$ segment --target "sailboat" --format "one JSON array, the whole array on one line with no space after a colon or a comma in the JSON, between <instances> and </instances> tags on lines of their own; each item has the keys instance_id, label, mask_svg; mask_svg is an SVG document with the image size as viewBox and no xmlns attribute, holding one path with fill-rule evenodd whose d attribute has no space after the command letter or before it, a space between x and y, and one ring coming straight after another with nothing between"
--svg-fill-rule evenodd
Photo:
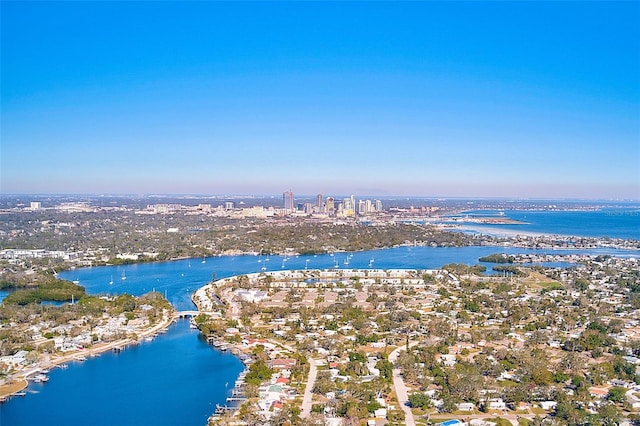
<instances>
[{"instance_id":1,"label":"sailboat","mask_svg":"<svg viewBox=\"0 0 640 426\"><path fill-rule=\"evenodd\" d=\"M369 267L372 267L374 262L374 258L372 256L369 263Z\"/></svg>"},{"instance_id":2,"label":"sailboat","mask_svg":"<svg viewBox=\"0 0 640 426\"><path fill-rule=\"evenodd\" d=\"M206 259L204 256L203 259L201 263L204 264L206 263Z\"/></svg>"},{"instance_id":3,"label":"sailboat","mask_svg":"<svg viewBox=\"0 0 640 426\"><path fill-rule=\"evenodd\" d=\"M113 277L111 274L111 278L109 284L112 285L113 285L114 281L113 282Z\"/></svg>"},{"instance_id":4,"label":"sailboat","mask_svg":"<svg viewBox=\"0 0 640 426\"><path fill-rule=\"evenodd\" d=\"M124 270L122 273L121 281L122 280L126 280L127 278Z\"/></svg>"}]
</instances>

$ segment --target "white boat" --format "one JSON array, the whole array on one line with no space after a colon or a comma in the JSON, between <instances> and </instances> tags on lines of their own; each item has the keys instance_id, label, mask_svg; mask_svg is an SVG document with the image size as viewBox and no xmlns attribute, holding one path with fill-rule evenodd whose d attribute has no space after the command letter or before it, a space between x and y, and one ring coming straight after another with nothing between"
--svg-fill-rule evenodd
<instances>
[{"instance_id":1,"label":"white boat","mask_svg":"<svg viewBox=\"0 0 640 426\"><path fill-rule=\"evenodd\" d=\"M126 280L127 278L124 270L122 273L121 281L122 280Z\"/></svg>"},{"instance_id":2,"label":"white boat","mask_svg":"<svg viewBox=\"0 0 640 426\"><path fill-rule=\"evenodd\" d=\"M113 282L113 277L112 275L109 283L111 285L113 285L114 281Z\"/></svg>"},{"instance_id":3,"label":"white boat","mask_svg":"<svg viewBox=\"0 0 640 426\"><path fill-rule=\"evenodd\" d=\"M44 374L36 374L36 375L31 377L30 379L34 381L36 383L41 383L46 382L50 379Z\"/></svg>"}]
</instances>

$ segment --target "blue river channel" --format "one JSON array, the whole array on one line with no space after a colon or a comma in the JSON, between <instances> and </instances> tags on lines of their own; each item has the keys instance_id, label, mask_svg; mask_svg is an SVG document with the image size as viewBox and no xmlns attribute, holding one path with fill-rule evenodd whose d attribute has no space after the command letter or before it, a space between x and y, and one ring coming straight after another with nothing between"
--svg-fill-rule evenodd
<instances>
[{"instance_id":1,"label":"blue river channel","mask_svg":"<svg viewBox=\"0 0 640 426\"><path fill-rule=\"evenodd\" d=\"M69 363L66 369L54 369L49 373L50 380L44 384L31 383L24 398L15 397L1 406L0 425L201 425L205 425L208 417L215 411L215 401L225 401L228 381L232 386L243 366L239 360L230 354L215 350L198 336L199 331L190 329L187 320L181 320L152 342L143 342L118 353L107 352L83 362L76 361Z\"/></svg>"},{"instance_id":2,"label":"blue river channel","mask_svg":"<svg viewBox=\"0 0 640 426\"><path fill-rule=\"evenodd\" d=\"M243 367L239 360L210 346L183 319L153 341L129 347L117 355L109 352L82 362L72 362L67 369L54 369L47 384L30 384L25 397L15 397L0 406L0 426L47 424L52 425L184 425L203 426L217 404L225 404L229 384L233 384ZM640 251L606 250L539 250L483 246L446 248L404 246L397 248L362 252L301 256L268 256L240 255L129 265L86 268L67 271L60 274L61 278L80 282L90 294L114 294L127 293L138 295L154 290L164 293L177 310L190 310L194 307L190 299L192 292L212 279L242 274L286 269L367 268L406 268L425 269L438 268L448 263L477 264L479 257L494 253L590 253L640 257Z\"/></svg>"}]
</instances>

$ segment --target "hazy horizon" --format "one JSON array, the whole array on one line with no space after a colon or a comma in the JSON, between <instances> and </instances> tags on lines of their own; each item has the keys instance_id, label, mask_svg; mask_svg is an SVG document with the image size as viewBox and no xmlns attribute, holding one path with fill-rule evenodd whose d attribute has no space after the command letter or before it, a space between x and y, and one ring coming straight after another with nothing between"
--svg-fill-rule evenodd
<instances>
[{"instance_id":1,"label":"hazy horizon","mask_svg":"<svg viewBox=\"0 0 640 426\"><path fill-rule=\"evenodd\" d=\"M85 193L0 193L0 198L31 197L35 199L42 198L122 198L135 199L139 198L160 199L194 199L198 200L215 199L228 200L233 199L274 200L281 201L284 194L258 193L125 193L95 193L87 192ZM409 200L459 201L517 202L547 202L554 201L562 203L597 203L601 202L627 204L639 204L640 200L636 199L614 198L556 198L514 197L501 197L497 196L475 197L462 196L456 197L432 195L413 195L391 194L385 195L367 194L321 193L324 198L331 197L338 199L354 196L358 199ZM295 199L315 200L318 194L304 193L298 194L294 193Z\"/></svg>"},{"instance_id":2,"label":"hazy horizon","mask_svg":"<svg viewBox=\"0 0 640 426\"><path fill-rule=\"evenodd\" d=\"M169 194L279 194L290 189L295 193L356 194L450 198L640 200L640 2L364 2L296 3L264 2L29 2L1 1L1 62L0 193Z\"/></svg>"}]
</instances>

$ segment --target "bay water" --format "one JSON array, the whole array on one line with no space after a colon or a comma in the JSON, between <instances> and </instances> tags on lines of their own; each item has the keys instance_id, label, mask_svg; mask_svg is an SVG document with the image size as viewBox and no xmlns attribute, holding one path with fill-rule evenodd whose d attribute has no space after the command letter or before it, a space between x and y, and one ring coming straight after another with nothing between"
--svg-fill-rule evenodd
<instances>
[{"instance_id":1,"label":"bay water","mask_svg":"<svg viewBox=\"0 0 640 426\"><path fill-rule=\"evenodd\" d=\"M228 390L243 367L239 360L210 346L183 320L170 327L168 331L152 341L129 347L119 354L105 353L82 362L74 362L66 369L54 369L47 384L30 384L27 397L15 397L0 406L0 426L41 424L78 426L87 424L106 425L204 425L208 416L214 412L216 404L224 404ZM487 246L440 248L412 246L361 252L298 256L257 256L253 255L221 256L165 262L85 268L61 272L60 278L79 281L90 294L143 294L153 290L163 293L177 310L190 310L195 307L189 298L194 291L211 280L241 274L288 269L316 269L337 268L346 269L397 268L434 269L449 263L477 264L479 257L494 253L551 253L555 254L576 253L608 254L626 257L640 257L640 250L591 249L587 250L541 250ZM570 214L563 214L557 228L536 220L538 232L564 234L570 225ZM634 222L628 225L630 215L618 215L623 230L618 233L624 238L636 238ZM531 219L531 212L507 213L508 217L518 220Z\"/></svg>"},{"instance_id":2,"label":"bay water","mask_svg":"<svg viewBox=\"0 0 640 426\"><path fill-rule=\"evenodd\" d=\"M504 217L521 222L521 224L472 224L480 229L497 231L504 230L520 232L602 238L632 239L640 241L640 207L634 206L622 208L605 208L597 210L575 210L559 211L537 210L473 210L461 213L458 217Z\"/></svg>"},{"instance_id":3,"label":"bay water","mask_svg":"<svg viewBox=\"0 0 640 426\"><path fill-rule=\"evenodd\" d=\"M187 320L181 320L153 341L131 346L119 353L107 352L82 362L71 361L66 369L55 368L49 374L50 380L46 383L30 383L25 397L15 397L0 406L0 426L16 425L115 425L205 425L208 417L214 412L216 402L224 403L228 386L232 386L243 367L241 362L231 354L213 350L209 344L198 336L199 332L190 328Z\"/></svg>"}]
</instances>

